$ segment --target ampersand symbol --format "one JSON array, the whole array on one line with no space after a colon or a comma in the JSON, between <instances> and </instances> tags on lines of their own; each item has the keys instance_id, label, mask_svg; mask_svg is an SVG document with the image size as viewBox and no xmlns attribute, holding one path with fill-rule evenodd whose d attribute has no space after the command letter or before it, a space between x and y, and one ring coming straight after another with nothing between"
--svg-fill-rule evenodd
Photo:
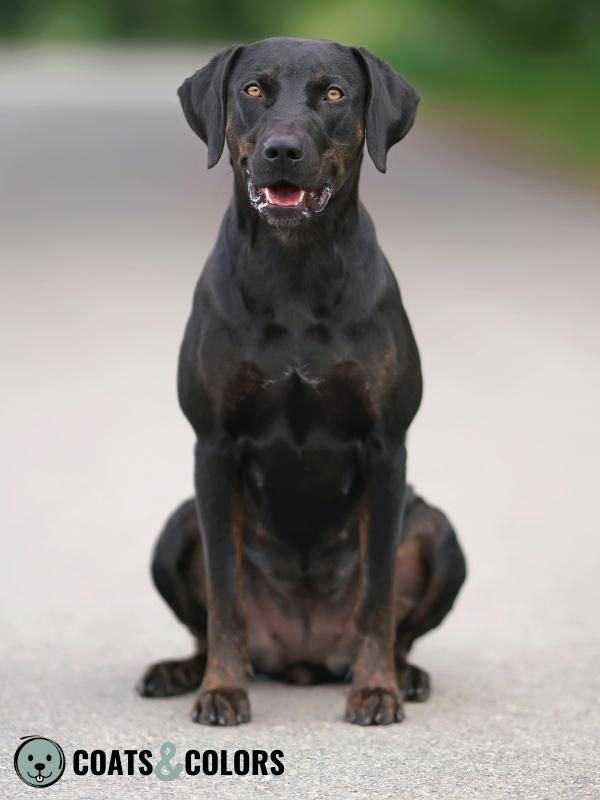
<instances>
[{"instance_id":1,"label":"ampersand symbol","mask_svg":"<svg viewBox=\"0 0 600 800\"><path fill-rule=\"evenodd\" d=\"M154 770L157 778L162 781L170 781L178 779L184 766L180 763L173 765L170 763L176 752L176 746L172 743L166 740L160 748L161 758L157 763Z\"/></svg>"}]
</instances>

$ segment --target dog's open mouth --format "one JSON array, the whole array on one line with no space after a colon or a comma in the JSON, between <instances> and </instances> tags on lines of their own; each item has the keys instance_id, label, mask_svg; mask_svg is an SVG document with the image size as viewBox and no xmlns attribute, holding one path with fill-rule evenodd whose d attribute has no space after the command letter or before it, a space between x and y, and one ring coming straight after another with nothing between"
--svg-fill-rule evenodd
<instances>
[{"instance_id":1,"label":"dog's open mouth","mask_svg":"<svg viewBox=\"0 0 600 800\"><path fill-rule=\"evenodd\" d=\"M269 204L281 207L296 207L301 204L305 196L306 192L293 184L283 180L270 186L265 187L264 191L266 199Z\"/></svg>"},{"instance_id":2,"label":"dog's open mouth","mask_svg":"<svg viewBox=\"0 0 600 800\"><path fill-rule=\"evenodd\" d=\"M330 185L326 184L314 191L307 191L292 183L283 180L260 188L252 178L248 176L248 191L251 204L260 212L269 209L287 209L298 210L305 216L323 211L333 193Z\"/></svg>"}]
</instances>

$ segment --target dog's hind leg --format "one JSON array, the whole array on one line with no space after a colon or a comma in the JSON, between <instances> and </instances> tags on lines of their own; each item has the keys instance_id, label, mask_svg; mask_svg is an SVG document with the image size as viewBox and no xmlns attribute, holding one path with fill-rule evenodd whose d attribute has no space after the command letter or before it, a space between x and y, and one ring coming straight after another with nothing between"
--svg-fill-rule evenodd
<instances>
[{"instance_id":1,"label":"dog's hind leg","mask_svg":"<svg viewBox=\"0 0 600 800\"><path fill-rule=\"evenodd\" d=\"M396 662L398 681L406 701L425 701L430 693L430 678L425 671L407 662L406 658L414 640L440 624L452 607L466 576L466 562L454 530L446 516L439 510L428 504L410 491L407 500L402 538L397 553L396 582Z\"/></svg>"},{"instance_id":2,"label":"dog's hind leg","mask_svg":"<svg viewBox=\"0 0 600 800\"><path fill-rule=\"evenodd\" d=\"M194 501L190 500L183 503L166 522L155 547L152 563L152 576L158 591L182 623L187 626L197 640L197 653L187 659L158 662L148 667L137 686L138 693L145 697L162 697L183 694L195 689L201 684L206 662L206 629L207 619L204 586L204 567L201 540Z\"/></svg>"}]
</instances>

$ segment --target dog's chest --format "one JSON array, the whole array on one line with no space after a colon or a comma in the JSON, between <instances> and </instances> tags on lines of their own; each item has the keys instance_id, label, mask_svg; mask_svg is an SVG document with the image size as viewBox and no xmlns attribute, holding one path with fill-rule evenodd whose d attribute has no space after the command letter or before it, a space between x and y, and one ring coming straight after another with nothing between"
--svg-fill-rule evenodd
<instances>
[{"instance_id":1,"label":"dog's chest","mask_svg":"<svg viewBox=\"0 0 600 800\"><path fill-rule=\"evenodd\" d=\"M381 332L368 332L360 338L351 335L346 329L309 313L300 314L297 310L287 316L280 313L273 319L257 325L247 336L242 353L223 388L221 409L224 427L235 435L256 435L283 422L289 424L295 439L301 442L312 428L319 427L345 439L364 436L374 425L386 388L396 369L397 353L392 339Z\"/></svg>"}]
</instances>

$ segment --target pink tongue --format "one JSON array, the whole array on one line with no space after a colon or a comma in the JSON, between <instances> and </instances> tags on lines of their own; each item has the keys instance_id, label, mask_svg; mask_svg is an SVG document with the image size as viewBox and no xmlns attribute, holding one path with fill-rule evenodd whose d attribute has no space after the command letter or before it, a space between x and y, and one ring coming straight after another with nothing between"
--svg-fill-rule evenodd
<instances>
[{"instance_id":1,"label":"pink tongue","mask_svg":"<svg viewBox=\"0 0 600 800\"><path fill-rule=\"evenodd\" d=\"M282 206L296 206L301 202L305 192L292 184L286 183L278 183L266 188L266 194L268 202L273 205Z\"/></svg>"}]
</instances>

